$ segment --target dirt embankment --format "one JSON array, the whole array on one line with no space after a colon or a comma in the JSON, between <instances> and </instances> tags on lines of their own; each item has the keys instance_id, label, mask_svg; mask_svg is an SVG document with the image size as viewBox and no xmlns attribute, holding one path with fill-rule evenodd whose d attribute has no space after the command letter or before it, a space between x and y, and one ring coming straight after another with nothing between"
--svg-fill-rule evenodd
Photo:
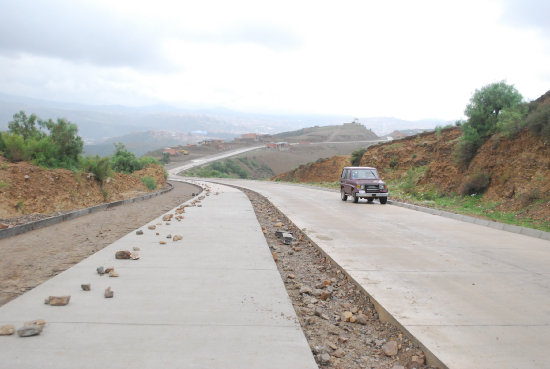
<instances>
[{"instance_id":1,"label":"dirt embankment","mask_svg":"<svg viewBox=\"0 0 550 369\"><path fill-rule=\"evenodd\" d=\"M495 210L506 211L522 211L522 216L544 221L550 220L550 145L525 129L512 139L497 134L482 146L473 160L467 168L462 167L455 163L453 153L461 135L459 127L421 134L372 146L367 149L360 162L360 166L372 166L378 168L384 180L393 181L412 180L417 192L433 192L443 194L460 194L465 186L470 185L476 176L482 176L489 181L482 200L499 203ZM337 180L343 166L348 165L341 157L334 157L322 162L309 164L290 172L279 175L274 179L302 182L320 182Z\"/></svg>"},{"instance_id":2,"label":"dirt embankment","mask_svg":"<svg viewBox=\"0 0 550 369\"><path fill-rule=\"evenodd\" d=\"M350 165L349 163L350 157L349 155L344 155L342 156L335 156L325 159L320 159L315 162L303 165L291 171L273 177L273 180L305 182L333 182L338 181L343 167Z\"/></svg>"},{"instance_id":3,"label":"dirt embankment","mask_svg":"<svg viewBox=\"0 0 550 369\"><path fill-rule=\"evenodd\" d=\"M163 168L159 166L152 166L130 174L115 173L113 178L107 179L102 185L87 173L73 172L63 169L44 169L26 162L12 163L0 156L0 217L7 223L12 223L7 220L35 213L42 214L51 214L59 212L66 212L105 203L134 197L140 194L150 192L141 180L144 176L149 176L155 179L159 189L166 185Z\"/></svg>"}]
</instances>

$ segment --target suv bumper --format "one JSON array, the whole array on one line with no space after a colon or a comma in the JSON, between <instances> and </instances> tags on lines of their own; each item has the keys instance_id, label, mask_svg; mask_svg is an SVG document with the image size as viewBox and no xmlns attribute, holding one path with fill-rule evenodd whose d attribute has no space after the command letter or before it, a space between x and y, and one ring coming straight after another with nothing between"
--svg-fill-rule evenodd
<instances>
[{"instance_id":1,"label":"suv bumper","mask_svg":"<svg viewBox=\"0 0 550 369\"><path fill-rule=\"evenodd\" d=\"M389 195L389 193L370 193L362 191L358 191L356 194L357 197L362 198L377 198L386 197L386 199Z\"/></svg>"}]
</instances>

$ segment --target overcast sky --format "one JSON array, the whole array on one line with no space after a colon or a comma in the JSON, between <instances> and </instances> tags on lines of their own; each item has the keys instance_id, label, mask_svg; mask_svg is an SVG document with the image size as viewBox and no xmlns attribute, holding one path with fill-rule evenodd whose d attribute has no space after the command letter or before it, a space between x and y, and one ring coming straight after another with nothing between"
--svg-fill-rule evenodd
<instances>
[{"instance_id":1,"label":"overcast sky","mask_svg":"<svg viewBox=\"0 0 550 369\"><path fill-rule=\"evenodd\" d=\"M484 85L502 80L514 85L527 100L535 99L550 88L550 0L493 0L427 1L423 0L273 1L232 1L48 0L0 0L0 92L52 100L98 104L142 105L165 103L180 106L220 106L248 112L341 114L359 117L391 116L403 119L439 118L451 120L460 118L473 92Z\"/></svg>"}]
</instances>

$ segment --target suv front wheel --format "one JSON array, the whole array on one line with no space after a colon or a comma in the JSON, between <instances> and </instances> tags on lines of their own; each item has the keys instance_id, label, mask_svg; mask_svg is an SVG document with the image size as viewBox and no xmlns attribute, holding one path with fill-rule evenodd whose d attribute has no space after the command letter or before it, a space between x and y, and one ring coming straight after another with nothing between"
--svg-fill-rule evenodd
<instances>
[{"instance_id":1,"label":"suv front wheel","mask_svg":"<svg viewBox=\"0 0 550 369\"><path fill-rule=\"evenodd\" d=\"M347 201L348 196L345 193L344 189L342 187L341 189L341 200L343 201Z\"/></svg>"},{"instance_id":2,"label":"suv front wheel","mask_svg":"<svg viewBox=\"0 0 550 369\"><path fill-rule=\"evenodd\" d=\"M381 204L386 204L387 202L387 197L382 197L379 199L380 203Z\"/></svg>"}]
</instances>

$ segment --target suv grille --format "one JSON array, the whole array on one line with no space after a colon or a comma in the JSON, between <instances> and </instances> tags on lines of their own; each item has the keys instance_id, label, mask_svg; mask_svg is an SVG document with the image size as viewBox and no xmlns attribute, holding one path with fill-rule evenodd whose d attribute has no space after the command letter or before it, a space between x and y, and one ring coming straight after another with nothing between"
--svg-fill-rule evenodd
<instances>
[{"instance_id":1,"label":"suv grille","mask_svg":"<svg viewBox=\"0 0 550 369\"><path fill-rule=\"evenodd\" d=\"M379 192L379 186L377 185L364 185L364 188L365 192Z\"/></svg>"}]
</instances>

